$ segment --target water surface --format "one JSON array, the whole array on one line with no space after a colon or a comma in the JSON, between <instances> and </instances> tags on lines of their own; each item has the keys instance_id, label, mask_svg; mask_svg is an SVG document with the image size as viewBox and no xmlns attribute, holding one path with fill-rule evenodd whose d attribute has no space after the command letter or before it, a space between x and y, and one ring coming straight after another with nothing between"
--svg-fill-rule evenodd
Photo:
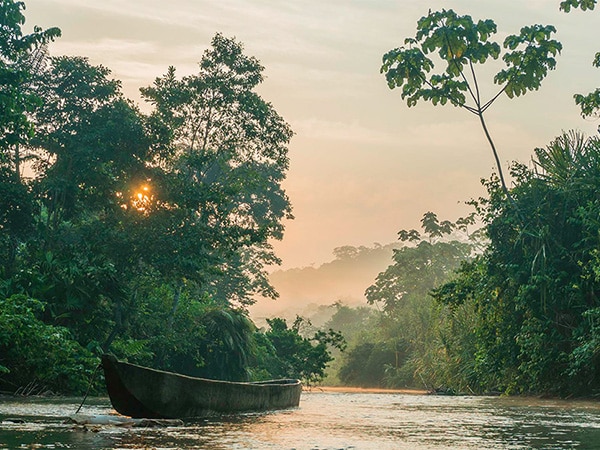
<instances>
[{"instance_id":1,"label":"water surface","mask_svg":"<svg viewBox=\"0 0 600 450\"><path fill-rule=\"evenodd\" d=\"M34 448L43 449L128 449L137 448L160 449L295 449L299 450L352 449L600 449L600 403L593 402L491 397L453 397L399 394L336 393L315 391L302 393L300 407L284 411L256 414L246 414L188 422L182 426L162 428L135 428L116 426L78 426L64 422L65 417L75 413L81 399L0 399L0 449ZM80 412L87 415L110 414L112 410L107 399L88 399Z\"/></svg>"}]
</instances>

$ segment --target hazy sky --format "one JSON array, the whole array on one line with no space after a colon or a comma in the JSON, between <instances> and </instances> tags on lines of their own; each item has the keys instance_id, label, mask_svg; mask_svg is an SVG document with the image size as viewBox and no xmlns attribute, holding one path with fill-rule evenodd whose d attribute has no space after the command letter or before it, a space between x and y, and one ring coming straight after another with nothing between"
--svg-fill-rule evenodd
<instances>
[{"instance_id":1,"label":"hazy sky","mask_svg":"<svg viewBox=\"0 0 600 450\"><path fill-rule=\"evenodd\" d=\"M123 84L125 95L139 103L138 88L149 85L172 64L180 76L192 73L215 32L243 41L246 53L258 58L265 67L266 79L259 92L289 122L296 134L290 145L291 166L285 186L293 204L295 220L287 222L285 238L275 246L286 267L304 266L329 261L333 247L393 242L399 229L418 227L423 212L434 211L443 219L454 220L470 210L462 203L483 193L479 180L490 175L495 165L475 116L450 106L437 108L424 104L409 109L400 98L399 90L389 90L379 70L383 53L402 44L405 37L414 36L416 21L430 9L451 8L476 19L493 18L498 25L499 38L518 32L521 26L538 23L555 25L564 48L556 71L550 73L540 90L517 99L501 98L487 115L490 130L497 142L502 161L518 160L527 164L535 147L544 146L562 131L576 128L592 135L600 123L581 119L571 97L575 93L588 93L600 85L600 70L590 66L595 52L600 50L600 12L558 12L559 0L455 0L425 2L421 0L125 0L26 0L26 26L60 26L64 35L50 47L51 55L87 55L92 63L106 65ZM491 96L497 91L486 76L481 89Z\"/></svg>"}]
</instances>

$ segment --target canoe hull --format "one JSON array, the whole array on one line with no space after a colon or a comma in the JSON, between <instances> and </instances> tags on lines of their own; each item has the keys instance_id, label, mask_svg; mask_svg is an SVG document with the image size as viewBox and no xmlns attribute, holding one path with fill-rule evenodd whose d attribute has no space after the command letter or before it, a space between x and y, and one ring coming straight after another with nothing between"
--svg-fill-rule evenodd
<instances>
[{"instance_id":1,"label":"canoe hull","mask_svg":"<svg viewBox=\"0 0 600 450\"><path fill-rule=\"evenodd\" d=\"M297 380L277 380L255 383L241 383L195 378L168 372L156 370L119 361L112 355L103 355L102 361L108 393L115 410L121 414L135 418L169 419L205 417L217 414L282 409L299 406L301 392L301 383Z\"/></svg>"}]
</instances>

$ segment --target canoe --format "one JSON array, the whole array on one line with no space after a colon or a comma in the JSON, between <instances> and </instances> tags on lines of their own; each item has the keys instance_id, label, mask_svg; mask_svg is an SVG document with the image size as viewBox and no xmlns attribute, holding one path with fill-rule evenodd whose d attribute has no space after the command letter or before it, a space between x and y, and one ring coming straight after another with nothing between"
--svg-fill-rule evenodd
<instances>
[{"instance_id":1,"label":"canoe","mask_svg":"<svg viewBox=\"0 0 600 450\"><path fill-rule=\"evenodd\" d=\"M302 388L300 380L291 379L273 380L261 382L232 382L191 377L179 374L154 369L119 361L112 355L102 355L102 364L108 393L113 407L120 414L134 418L167 419L197 418L230 413L284 409L298 406Z\"/></svg>"}]
</instances>

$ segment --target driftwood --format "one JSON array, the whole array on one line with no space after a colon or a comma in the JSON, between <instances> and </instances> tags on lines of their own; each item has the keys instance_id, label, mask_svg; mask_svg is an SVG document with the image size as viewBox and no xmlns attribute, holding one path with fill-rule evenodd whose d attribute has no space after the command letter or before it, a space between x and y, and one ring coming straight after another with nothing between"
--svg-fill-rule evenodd
<instances>
[{"instance_id":1,"label":"driftwood","mask_svg":"<svg viewBox=\"0 0 600 450\"><path fill-rule=\"evenodd\" d=\"M25 420L21 418L13 418L7 417L9 418L2 419L0 422L1 423L8 423L21 424L25 423Z\"/></svg>"},{"instance_id":2,"label":"driftwood","mask_svg":"<svg viewBox=\"0 0 600 450\"><path fill-rule=\"evenodd\" d=\"M127 427L157 427L180 426L184 424L182 420L174 419L135 419L123 416L111 415L89 415L75 414L68 417L65 421L65 423L72 423L78 425L103 425Z\"/></svg>"}]
</instances>

